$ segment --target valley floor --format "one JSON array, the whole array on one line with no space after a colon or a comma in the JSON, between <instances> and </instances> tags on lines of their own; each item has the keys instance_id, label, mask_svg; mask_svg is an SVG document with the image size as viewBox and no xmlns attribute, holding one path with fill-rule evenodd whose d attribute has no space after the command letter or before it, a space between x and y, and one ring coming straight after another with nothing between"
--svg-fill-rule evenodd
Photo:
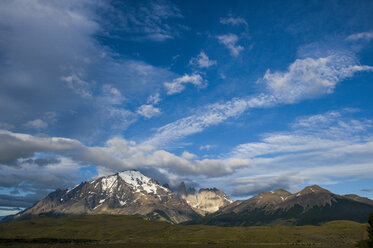
<instances>
[{"instance_id":1,"label":"valley floor","mask_svg":"<svg viewBox=\"0 0 373 248\"><path fill-rule=\"evenodd\" d=\"M0 247L62 247L105 247L109 248L148 247L176 247L180 248L187 247L270 247L354 247L357 242L367 238L366 225L350 221L337 221L329 222L321 226L283 226L279 225L273 226L239 227L193 226L174 225L162 222L147 221L134 216L120 216L100 215L94 216L66 217L62 218L40 217L31 220L0 224Z\"/></svg>"}]
</instances>

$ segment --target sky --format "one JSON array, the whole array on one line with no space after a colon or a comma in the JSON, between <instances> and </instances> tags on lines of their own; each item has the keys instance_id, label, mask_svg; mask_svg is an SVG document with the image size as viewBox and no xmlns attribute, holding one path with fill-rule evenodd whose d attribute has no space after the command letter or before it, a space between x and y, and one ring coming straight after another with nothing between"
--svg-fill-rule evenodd
<instances>
[{"instance_id":1,"label":"sky","mask_svg":"<svg viewBox=\"0 0 373 248\"><path fill-rule=\"evenodd\" d=\"M174 189L182 181L192 188L217 187L234 199L246 199L260 192L281 188L295 192L308 185L317 184L339 194L353 193L373 199L373 1L292 1L288 0L258 1L176 1L34 0L2 0L0 7L0 216L14 213L30 206L57 188L66 189L84 181L134 168Z\"/></svg>"}]
</instances>

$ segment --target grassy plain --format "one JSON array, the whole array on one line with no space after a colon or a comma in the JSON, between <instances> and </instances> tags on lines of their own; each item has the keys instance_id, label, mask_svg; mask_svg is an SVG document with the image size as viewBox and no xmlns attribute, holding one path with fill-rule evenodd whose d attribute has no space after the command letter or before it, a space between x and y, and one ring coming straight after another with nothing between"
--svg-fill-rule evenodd
<instances>
[{"instance_id":1,"label":"grassy plain","mask_svg":"<svg viewBox=\"0 0 373 248\"><path fill-rule=\"evenodd\" d=\"M135 216L123 216L99 215L93 216L65 217L61 218L41 217L30 220L0 224L0 247L86 247L105 247L109 248L140 247L176 247L180 248L187 247L241 247L354 247L358 241L367 238L366 225L350 221L333 221L320 226L284 226L280 225L247 227L223 227L198 225L196 226L174 225L165 222L147 221Z\"/></svg>"}]
</instances>

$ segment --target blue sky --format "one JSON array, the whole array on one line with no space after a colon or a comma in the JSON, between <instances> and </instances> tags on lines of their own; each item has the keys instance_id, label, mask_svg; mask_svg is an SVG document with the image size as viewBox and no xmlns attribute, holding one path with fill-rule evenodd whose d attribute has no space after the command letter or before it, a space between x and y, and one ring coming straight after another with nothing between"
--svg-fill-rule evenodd
<instances>
[{"instance_id":1,"label":"blue sky","mask_svg":"<svg viewBox=\"0 0 373 248\"><path fill-rule=\"evenodd\" d=\"M182 181L194 187L218 187L235 199L245 199L259 192L280 188L294 192L307 185L318 184L338 194L353 193L373 198L373 83L373 3L369 1L87 1L5 1L0 2L0 157L0 216L28 206L56 188L68 188L82 181L128 169L137 169L163 183L169 183L173 188Z\"/></svg>"}]
</instances>

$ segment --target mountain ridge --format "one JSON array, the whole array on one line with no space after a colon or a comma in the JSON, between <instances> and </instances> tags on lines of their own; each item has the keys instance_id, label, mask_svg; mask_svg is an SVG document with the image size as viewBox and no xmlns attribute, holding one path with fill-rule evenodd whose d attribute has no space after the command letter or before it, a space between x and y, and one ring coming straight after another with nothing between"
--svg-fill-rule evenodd
<instances>
[{"instance_id":1,"label":"mountain ridge","mask_svg":"<svg viewBox=\"0 0 373 248\"><path fill-rule=\"evenodd\" d=\"M317 185L313 185L306 187L300 191L293 194L282 189L261 193L256 195L249 199L236 201L229 205L220 209L217 212L200 219L187 222L185 224L200 224L230 226L239 226L276 224L297 225L319 225L328 221L337 220L351 220L359 222L366 222L368 214L373 211L373 201L367 198L360 197L356 195L350 196L344 196L333 193Z\"/></svg>"},{"instance_id":2,"label":"mountain ridge","mask_svg":"<svg viewBox=\"0 0 373 248\"><path fill-rule=\"evenodd\" d=\"M108 214L115 215L136 215L148 220L159 220L174 223L219 225L226 226L281 224L293 225L314 224L318 225L330 220L351 220L359 222L365 222L369 212L373 211L373 200L353 194L341 195L335 194L317 185L308 186L293 194L283 189L279 189L260 193L248 199L233 201L222 191L216 188L200 188L198 194L194 188L186 189L185 182L180 182L177 195L167 187L161 185L155 180L145 176L137 170L129 170L83 182L70 189L57 190L49 194L43 199L16 215L5 217L2 221L21 220L45 215L50 216L92 215Z\"/></svg>"}]
</instances>

